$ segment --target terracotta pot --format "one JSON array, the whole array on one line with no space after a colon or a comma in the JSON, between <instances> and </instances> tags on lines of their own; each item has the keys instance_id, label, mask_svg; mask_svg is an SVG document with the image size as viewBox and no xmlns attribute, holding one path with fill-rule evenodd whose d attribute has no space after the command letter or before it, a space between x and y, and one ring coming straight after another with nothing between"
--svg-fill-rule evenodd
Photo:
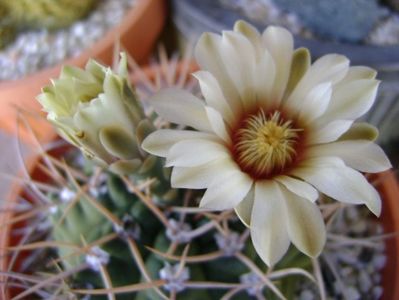
<instances>
[{"instance_id":1,"label":"terracotta pot","mask_svg":"<svg viewBox=\"0 0 399 300\"><path fill-rule=\"evenodd\" d=\"M17 214L11 210L20 199L25 199L32 203L33 201L32 195L27 188L22 186L20 182L14 182L6 199L2 204L1 208L0 217L0 271L17 271L21 270L21 265L29 255L29 251L24 251L18 254L12 267L10 269L11 258L10 253L5 249L19 244L22 238L22 234L15 234L15 231L26 226L26 221L12 222L12 220ZM51 180L48 175L44 173L38 165L41 161L41 156L32 156L25 164L27 172L29 173L32 179L41 182L48 182ZM13 287L6 287L0 286L0 299L8 300L22 291L21 289ZM66 151L66 147L47 152L51 155L55 157L59 157ZM0 275L0 280L4 282L4 277Z\"/></svg>"},{"instance_id":2,"label":"terracotta pot","mask_svg":"<svg viewBox=\"0 0 399 300\"><path fill-rule=\"evenodd\" d=\"M386 240L386 251L388 259L385 267L383 271L383 285L384 291L382 299L387 300L394 300L399 299L399 222L399 186L397 177L393 171L387 171L376 176L378 184L377 188L383 200L382 213L380 218L384 227L384 231L388 233L396 233L393 237Z\"/></svg>"},{"instance_id":3,"label":"terracotta pot","mask_svg":"<svg viewBox=\"0 0 399 300\"><path fill-rule=\"evenodd\" d=\"M106 35L86 50L76 58L69 59L51 68L43 70L16 81L10 81L0 82L0 128L15 134L17 127L17 108L25 111L24 116L28 119L31 126L40 139L50 141L54 136L51 126L46 122L42 122L38 118L41 109L35 98L39 94L42 87L48 83L50 78L54 78L58 76L62 65L67 64L83 67L89 58L95 58L104 63L110 65L112 58L114 45L117 40L121 40L121 44L140 64L146 61L152 49L159 34L163 28L166 17L166 0L139 0L131 10L127 12L122 21L121 24L108 31ZM21 138L26 141L30 141L29 137L30 133L22 127L20 134Z\"/></svg>"}]
</instances>

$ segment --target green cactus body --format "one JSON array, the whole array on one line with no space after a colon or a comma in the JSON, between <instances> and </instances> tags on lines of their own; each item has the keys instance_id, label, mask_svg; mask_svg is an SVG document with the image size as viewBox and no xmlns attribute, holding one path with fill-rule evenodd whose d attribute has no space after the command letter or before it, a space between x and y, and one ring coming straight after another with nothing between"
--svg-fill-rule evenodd
<instances>
[{"instance_id":1,"label":"green cactus body","mask_svg":"<svg viewBox=\"0 0 399 300\"><path fill-rule=\"evenodd\" d=\"M11 23L11 21L9 17L9 13L6 6L4 6L0 1L0 49L4 48L5 47L15 38L16 32L15 26Z\"/></svg>"},{"instance_id":2,"label":"green cactus body","mask_svg":"<svg viewBox=\"0 0 399 300\"><path fill-rule=\"evenodd\" d=\"M45 27L51 29L55 29L68 26L77 20L86 16L93 7L96 2L95 0L87 0L83 1L75 0L37 0L33 1L29 0L14 0L10 1L6 0L0 0L8 9L10 15L14 22L24 27L36 28Z\"/></svg>"},{"instance_id":3,"label":"green cactus body","mask_svg":"<svg viewBox=\"0 0 399 300\"><path fill-rule=\"evenodd\" d=\"M105 252L109 260L104 264L114 287L126 286L146 282L145 276L140 271L129 247L127 234L130 233L137 246L149 276L155 281L163 278L162 271L179 267L179 260L166 258L159 253L168 253L176 257L181 257L187 245L189 245L188 257L194 257L222 251L223 255L199 263L189 262L183 266L187 273L187 282L217 282L229 284L239 283L243 276L251 273L247 266L234 255L237 251L248 258L263 272L266 267L257 255L250 239L246 238L243 243L229 254L228 246L217 240L222 237L216 227L192 237L186 237L194 230L208 226L212 219L200 213L186 215L181 223L181 213L168 212L172 205L182 206L184 195L178 195L173 203L165 202L157 206L167 218L172 230L164 225L142 199L128 189L125 182L117 175L110 173L104 173L101 183L97 183L97 193L89 200L87 195L81 195L71 209L71 202L63 202L60 195L54 193L52 201L58 203L56 212L52 213L49 218L54 226L52 237L55 241L72 244L82 248L118 231L118 237L101 245L100 249ZM101 289L105 288L101 274L98 270L87 269L74 275L68 283L73 288L88 288ZM222 288L194 288L185 287L177 291L177 300L194 299L203 300L221 299L227 291ZM87 253L76 253L76 249L59 245L58 252L65 270L71 269L87 261ZM310 259L291 246L286 257L274 268L300 267L308 271L311 267ZM146 289L141 291L116 294L115 300L155 300L162 299L154 289ZM290 276L275 283L290 299L297 288L298 276ZM123 232L116 230L115 225L105 217L92 202L94 199L123 223ZM245 234L246 228L236 217L229 217L228 226L230 234L240 237ZM254 298L245 290L241 290L230 299L250 300ZM264 289L260 292L268 299L277 299L269 289ZM171 292L166 285L159 289L167 295ZM103 295L90 298L100 300L109 298ZM173 243L177 245L171 253L170 248ZM149 249L156 249L156 253ZM184 224L179 227L175 224ZM240 244L235 242L230 245Z\"/></svg>"},{"instance_id":4,"label":"green cactus body","mask_svg":"<svg viewBox=\"0 0 399 300\"><path fill-rule=\"evenodd\" d=\"M70 202L64 203L58 202L57 209L49 218L53 226L52 236L55 241L70 244L81 247L94 242L114 232L113 224L108 220L98 210L85 196L81 196L71 208ZM109 255L109 261L106 267L114 287L127 285L139 281L140 276L136 265L124 240L118 238L101 245L101 250ZM99 196L95 200L105 207L115 212L117 216L121 218L137 203L137 199L131 194L128 194L126 190L119 190L120 183L116 177L111 175L108 180L109 193ZM86 257L84 253L80 254L75 248L60 245L58 248L58 254L65 269L71 269L83 263ZM73 286L80 286L89 285L95 288L102 288L102 279L98 272L91 270L86 270L75 274L73 281ZM122 294L116 299L130 299L131 296ZM93 297L93 299L106 299L106 297Z\"/></svg>"},{"instance_id":5,"label":"green cactus body","mask_svg":"<svg viewBox=\"0 0 399 300\"><path fill-rule=\"evenodd\" d=\"M14 39L15 35L15 29L11 26L6 26L0 25L0 49L1 49L5 47Z\"/></svg>"},{"instance_id":6,"label":"green cactus body","mask_svg":"<svg viewBox=\"0 0 399 300\"><path fill-rule=\"evenodd\" d=\"M54 240L73 244L79 246L83 246L83 242L90 243L112 232L112 224L105 219L92 205L85 197L81 197L77 202L66 214L63 219L64 211L68 208L68 203L63 203L58 205L56 213L53 214L49 217L53 225L53 234ZM62 262L66 268L72 268L82 263L82 256L73 254L77 252L72 248L59 246L59 253L61 258L65 257Z\"/></svg>"}]
</instances>

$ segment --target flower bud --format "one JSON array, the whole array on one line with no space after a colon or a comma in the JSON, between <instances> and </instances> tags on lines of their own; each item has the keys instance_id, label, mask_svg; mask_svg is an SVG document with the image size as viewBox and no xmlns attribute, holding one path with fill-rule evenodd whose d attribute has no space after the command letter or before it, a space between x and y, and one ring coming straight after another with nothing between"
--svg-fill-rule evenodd
<instances>
[{"instance_id":1,"label":"flower bud","mask_svg":"<svg viewBox=\"0 0 399 300\"><path fill-rule=\"evenodd\" d=\"M43 88L41 93L37 98L47 113L47 119L54 124L60 135L75 146L79 147L86 156L102 166L109 166L112 172L125 174L133 172L139 168L143 159L136 135L136 131L142 121L146 121L144 113L129 82L128 76L126 55L122 52L117 73L93 60L89 60L84 70L76 67L64 66L58 79L52 80L50 85Z\"/></svg>"}]
</instances>

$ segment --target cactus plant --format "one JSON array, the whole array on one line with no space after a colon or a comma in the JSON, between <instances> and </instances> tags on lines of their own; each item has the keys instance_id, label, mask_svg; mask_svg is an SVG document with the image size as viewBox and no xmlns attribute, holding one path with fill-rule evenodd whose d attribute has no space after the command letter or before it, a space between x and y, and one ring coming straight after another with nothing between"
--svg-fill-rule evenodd
<instances>
[{"instance_id":1,"label":"cactus plant","mask_svg":"<svg viewBox=\"0 0 399 300\"><path fill-rule=\"evenodd\" d=\"M4 25L0 25L0 49L1 49L5 47L14 39L15 35L15 29L11 26Z\"/></svg>"},{"instance_id":2,"label":"cactus plant","mask_svg":"<svg viewBox=\"0 0 399 300\"><path fill-rule=\"evenodd\" d=\"M244 287L252 280L258 280L255 274L264 274L265 264L258 258L249 238L248 231L232 212L219 215L208 212L198 212L187 204L188 196L195 200L198 196L189 192L180 192L177 200L156 205L149 200L151 185L143 186L132 177L128 178L102 171L92 165L86 165L87 174L80 174L80 170L73 166L74 162L79 160L79 155L73 153L74 159L68 159L72 166L62 167L53 175L64 173L58 180L61 185L57 192L48 192L47 197L48 201L46 222L51 228L49 237L56 250L55 255L49 252L52 273L60 268L67 278L63 279L66 285L57 292L51 284L51 278L47 278L46 293L56 293L62 300L73 292L77 295L92 294L97 289L101 295L93 295L91 299L111 299L105 288L114 288L112 299L139 299L144 300L165 299L165 295L178 294L177 299L221 299L228 289L235 287L239 288L234 299L252 299ZM301 263L301 269L291 269L286 275L304 275L311 278L311 260L292 248L289 257L295 256ZM277 286L284 286L283 293L293 293L293 286L280 279L277 285L266 279L259 291L255 288L253 294L273 295L273 290L278 292ZM278 276L283 268L277 265L269 276ZM270 289L263 289L264 284L269 285Z\"/></svg>"},{"instance_id":3,"label":"cactus plant","mask_svg":"<svg viewBox=\"0 0 399 300\"><path fill-rule=\"evenodd\" d=\"M178 299L216 299L223 296L225 289L235 285L240 286L248 274L252 272L262 272L265 267L264 263L258 258L249 238L248 231L233 213L218 216L214 214L197 212L185 212L184 208L190 209L186 200L196 195L189 192L178 191L169 186L170 172L164 172L161 160L149 155L137 169L126 175L111 166L107 169L112 172L99 172L99 168L90 163L83 168L86 172L85 179L71 177L72 171L63 170L66 174L63 187L57 192L47 194L50 201L50 213L48 220L51 225L51 239L57 246L57 256L63 271L75 273L68 281L69 287L81 287L99 289L125 287L126 293L115 292L115 299L164 299L166 294L178 294ZM88 62L85 74L77 69L64 69L59 80L53 81L52 87L46 87L38 99L50 113L48 117L55 125L62 124L59 128L61 134L72 143L80 147L84 153L91 152L96 154L85 156L98 165L104 166L103 156L92 157L101 151L91 151L93 144L77 143L72 131L75 127L66 128L73 122L67 121L65 112L61 106L52 107L50 103L60 103L73 87L71 82L88 80L89 74L93 74L105 82L112 73L96 63ZM136 130L138 140L142 141L156 126L158 118L154 115L146 118L137 102L137 96L128 98L132 109L138 109L136 124L141 123L140 118L146 121L147 130ZM89 98L101 98L101 91L116 102L115 93L112 99L105 85L104 92L100 85ZM153 283L149 288L136 292L128 286L135 286L139 282L146 283L150 278ZM126 56L123 55L118 69L121 74L126 74ZM310 260L293 249L305 262L303 267L310 270ZM241 291L235 299L251 298L245 291ZM293 272L311 277L310 273L298 269ZM120 87L121 91L131 90L130 84ZM76 95L88 95L81 87ZM162 281L163 290L157 288L156 281ZM202 284L211 285L212 290L203 289ZM270 290L260 289L259 293L269 294ZM106 299L106 293L93 299ZM180 207L183 211L172 211L176 207ZM55 93L60 100L54 102ZM253 265L248 266L248 261L254 261ZM69 107L76 115L75 108ZM132 90L128 95L136 94ZM271 284L272 289L279 290ZM185 258L189 260L186 265Z\"/></svg>"},{"instance_id":4,"label":"cactus plant","mask_svg":"<svg viewBox=\"0 0 399 300\"><path fill-rule=\"evenodd\" d=\"M0 49L4 48L7 45L14 39L16 32L15 27L11 22L8 11L6 6L4 6L0 1Z\"/></svg>"},{"instance_id":5,"label":"cactus plant","mask_svg":"<svg viewBox=\"0 0 399 300\"><path fill-rule=\"evenodd\" d=\"M84 70L67 68L38 98L48 113L48 119L54 123L65 139L82 151L73 148L59 160L52 158L45 154L39 168L49 177L50 183L33 185L36 197L24 205L28 207L29 214L16 215L17 220L25 219L28 223L20 244L10 249L16 251L37 250L46 257L45 264L30 278L9 273L8 281L24 288L14 299L21 299L34 293L42 298L73 299L87 297L91 299L128 299L143 300L168 299L292 299L301 285L310 286L324 295L321 261L303 249L303 244L287 245L283 259L275 259L272 264L261 254L254 237L248 215L248 208L239 208L216 212L198 207L203 193L192 189L177 189L169 183L176 183L176 174L163 167L164 160L143 151L151 144L151 152L164 153L169 144L197 134L199 138L209 138L211 132L193 132L167 122L153 111L163 107L165 113L198 127L197 119L205 120L198 110L200 105L186 90L182 98L190 102L188 114L175 114L173 98L170 106L160 103L158 90L164 83L196 92L187 76L188 62L183 63L181 76L176 75L176 61L168 65L163 61L152 82L138 70L141 80L134 91L128 80L128 74L125 63L129 61L132 68L137 70L137 66L127 56L123 55L117 71L91 61ZM300 49L294 53L291 76L287 79L287 90L301 84L301 78L310 67L310 57L306 50ZM320 214L329 221L329 233L335 233L334 216L342 213L343 205L338 205L328 196L318 198ZM239 34L246 34L252 42L260 38L251 26L241 22L236 25L235 33L226 33L225 41L246 42ZM351 69L351 78L358 76L373 87L364 99L373 98L375 72L366 68ZM354 138L375 137L375 130L363 124L345 134L343 143ZM352 232L350 238L337 235L327 241L326 248L331 249L343 241L352 246L357 243ZM376 159L367 164L368 168L385 168L389 163L382 152L373 148ZM291 217L282 212L282 222L301 220L298 224L309 223L304 214L296 215L290 211ZM271 28L281 34L264 34L264 39L271 43L278 41L282 34L289 38L289 34L282 29ZM200 171L189 178L180 177L180 182L205 180L212 175ZM220 99L221 93L212 93L209 87L217 81L210 80L208 86L201 82L201 88L205 95ZM303 188L301 195L312 194L313 190L298 182L290 181L292 189ZM31 231L48 229L45 240L35 241ZM134 162L136 167L119 169L112 166L121 161ZM292 205L302 213L309 211L309 202ZM215 46L215 35L207 35L202 39ZM342 62L333 67L336 81L342 67ZM102 131L110 126L119 130L111 130L105 140ZM278 52L271 52L263 63L271 62ZM251 49L262 55L260 42ZM188 148L190 154L203 155L198 149ZM278 125L272 124L270 131L280 133ZM129 155L125 155L123 145L129 146ZM249 78L230 77L225 81ZM150 104L143 99L152 94ZM286 64L285 60L276 60L276 64ZM242 90L243 94L249 97L252 93ZM227 48L229 55L238 54ZM169 165L172 160L169 156L165 164ZM305 227L312 231L324 229ZM306 233L305 240L313 245ZM232 195L220 195L221 200ZM197 54L204 48L197 46ZM206 73L195 73L200 78ZM274 91L283 96L284 91ZM88 159L82 161L82 153ZM29 260L24 267L33 264ZM187 158L186 153L178 158ZM153 131L161 127L164 131ZM280 243L278 234L275 242ZM285 129L291 124L284 123Z\"/></svg>"},{"instance_id":6,"label":"cactus plant","mask_svg":"<svg viewBox=\"0 0 399 300\"><path fill-rule=\"evenodd\" d=\"M40 0L36 1L24 0L14 0L16 1L1 0L0 3L6 7L10 16L15 21L13 22L23 27L36 28L45 27L51 29L55 29L65 27L77 20L87 15L97 1L93 0L79 1L75 0Z\"/></svg>"}]
</instances>

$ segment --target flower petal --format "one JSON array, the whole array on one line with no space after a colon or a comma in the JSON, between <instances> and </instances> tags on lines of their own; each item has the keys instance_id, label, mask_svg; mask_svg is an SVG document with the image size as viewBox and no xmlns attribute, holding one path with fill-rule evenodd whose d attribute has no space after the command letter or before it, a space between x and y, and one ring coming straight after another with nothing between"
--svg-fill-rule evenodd
<instances>
[{"instance_id":1,"label":"flower petal","mask_svg":"<svg viewBox=\"0 0 399 300\"><path fill-rule=\"evenodd\" d=\"M124 103L124 97L120 92L121 85L120 84L120 79L115 75L110 73L106 75L104 82L104 89L105 93L100 93L96 99L91 99L90 102L79 102L78 107L74 116L75 120L79 118L78 116L83 110L85 116L80 120L83 122L87 121L88 128L85 129L86 132L91 131L95 131L107 125L118 125L124 128L128 131L133 132L135 123L131 113L129 113L125 104Z\"/></svg>"},{"instance_id":2,"label":"flower petal","mask_svg":"<svg viewBox=\"0 0 399 300\"><path fill-rule=\"evenodd\" d=\"M253 87L254 85L254 71L256 54L253 46L247 38L239 33L230 31L224 31L222 37L222 42L221 44L223 53L222 58L227 72L232 80L240 95L242 106L247 110L252 109L256 100L256 95Z\"/></svg>"},{"instance_id":3,"label":"flower petal","mask_svg":"<svg viewBox=\"0 0 399 300\"><path fill-rule=\"evenodd\" d=\"M204 164L199 166L186 168L184 167L174 167L172 171L171 180L172 187L177 188L181 188L202 189L206 188L217 178L223 178L229 173L233 171L237 170L237 166L229 159L219 159Z\"/></svg>"},{"instance_id":4,"label":"flower petal","mask_svg":"<svg viewBox=\"0 0 399 300\"><path fill-rule=\"evenodd\" d=\"M376 144L366 140L355 140L353 141L340 141L332 143L315 146L309 149L308 155L311 157L330 156L337 156L343 160L348 166L363 172L375 173L384 171L392 167L392 165L382 149Z\"/></svg>"},{"instance_id":5,"label":"flower petal","mask_svg":"<svg viewBox=\"0 0 399 300\"><path fill-rule=\"evenodd\" d=\"M121 159L128 160L140 157L139 149L137 143L137 141L133 135L124 128L120 126L110 125L112 126L106 126L100 129L98 134L101 143L104 148L111 154L116 157Z\"/></svg>"},{"instance_id":6,"label":"flower petal","mask_svg":"<svg viewBox=\"0 0 399 300\"><path fill-rule=\"evenodd\" d=\"M377 138L379 133L377 128L370 124L363 122L357 122L352 124L352 125L347 132L345 132L341 137L340 135L339 141L348 140L364 140L375 141Z\"/></svg>"},{"instance_id":7,"label":"flower petal","mask_svg":"<svg viewBox=\"0 0 399 300\"><path fill-rule=\"evenodd\" d=\"M226 99L229 103L234 113L238 113L242 108L240 96L232 80L228 74L222 58L224 54L221 45L221 37L212 33L205 33L201 35L195 48L195 58L201 69L211 72L217 80L221 88Z\"/></svg>"},{"instance_id":8,"label":"flower petal","mask_svg":"<svg viewBox=\"0 0 399 300\"><path fill-rule=\"evenodd\" d=\"M212 141L205 139L193 139L189 140L184 140L179 142L172 146L168 154L165 166L168 167L172 166L187 167L193 167L201 165L209 162L213 160L229 157L231 155L228 151L224 146L217 142Z\"/></svg>"},{"instance_id":9,"label":"flower petal","mask_svg":"<svg viewBox=\"0 0 399 300\"><path fill-rule=\"evenodd\" d=\"M352 126L353 121L347 120L336 120L327 124L316 129L309 137L309 144L311 145L316 144L327 143L335 141L347 131Z\"/></svg>"},{"instance_id":10,"label":"flower petal","mask_svg":"<svg viewBox=\"0 0 399 300\"><path fill-rule=\"evenodd\" d=\"M332 95L330 104L325 114L322 118L327 122L332 120L341 119L349 119L354 120L366 113L370 108L374 102L376 97L379 81L375 80L362 79L362 80L351 81L346 84L341 84L340 88L335 88Z\"/></svg>"},{"instance_id":11,"label":"flower petal","mask_svg":"<svg viewBox=\"0 0 399 300\"><path fill-rule=\"evenodd\" d=\"M315 202L318 198L319 195L316 189L309 184L303 181L288 176L282 175L275 178L276 182L277 181L281 184L291 192L301 197L311 201L311 202Z\"/></svg>"},{"instance_id":12,"label":"flower petal","mask_svg":"<svg viewBox=\"0 0 399 300\"><path fill-rule=\"evenodd\" d=\"M171 147L178 142L189 139L204 139L215 140L216 137L213 134L196 131L186 130L161 129L154 132L147 136L144 140L141 146L144 150L152 154L157 156L166 157Z\"/></svg>"},{"instance_id":13,"label":"flower petal","mask_svg":"<svg viewBox=\"0 0 399 300\"><path fill-rule=\"evenodd\" d=\"M110 116L118 116L118 121L123 122L126 129L130 128L133 132L135 126L136 126L141 119L145 117L139 105L126 105L127 102L137 101L131 98L127 99L126 100L126 96L123 92L124 86L123 80L117 75L113 74L111 70L108 70L105 77L103 86L105 95L99 95L106 111ZM129 110L130 107L133 110Z\"/></svg>"},{"instance_id":14,"label":"flower petal","mask_svg":"<svg viewBox=\"0 0 399 300\"><path fill-rule=\"evenodd\" d=\"M294 51L292 61L289 80L288 81L285 93L284 98L287 98L295 88L298 83L302 78L309 68L311 64L311 56L309 50L306 48L299 48Z\"/></svg>"},{"instance_id":15,"label":"flower petal","mask_svg":"<svg viewBox=\"0 0 399 300\"><path fill-rule=\"evenodd\" d=\"M218 111L211 107L205 107L208 118L210 124L215 134L227 143L230 144L231 142L230 136L228 132L227 131L224 121L222 117Z\"/></svg>"},{"instance_id":16,"label":"flower petal","mask_svg":"<svg viewBox=\"0 0 399 300\"><path fill-rule=\"evenodd\" d=\"M250 227L250 223L252 212L254 202L255 190L254 186L253 185L251 189L248 193L244 199L235 207L235 211L240 220L248 227Z\"/></svg>"},{"instance_id":17,"label":"flower petal","mask_svg":"<svg viewBox=\"0 0 399 300\"><path fill-rule=\"evenodd\" d=\"M316 257L321 253L326 241L326 231L324 221L321 213L317 205L312 203L305 199L283 188L282 189L285 199L287 218L286 216L287 229L290 239L299 250L309 256Z\"/></svg>"},{"instance_id":18,"label":"flower petal","mask_svg":"<svg viewBox=\"0 0 399 300\"><path fill-rule=\"evenodd\" d=\"M231 108L228 102L225 98L219 84L214 76L210 72L204 71L198 71L194 73L193 72L193 76L198 79L202 94L204 97L207 104L220 112L225 120L231 125L234 123L235 118Z\"/></svg>"},{"instance_id":19,"label":"flower petal","mask_svg":"<svg viewBox=\"0 0 399 300\"><path fill-rule=\"evenodd\" d=\"M123 175L127 175L132 174L138 171L142 165L142 161L139 159L134 159L132 160L119 160L113 163L109 166L109 170L117 174Z\"/></svg>"},{"instance_id":20,"label":"flower petal","mask_svg":"<svg viewBox=\"0 0 399 300\"><path fill-rule=\"evenodd\" d=\"M252 211L250 228L251 232L251 238L254 246L258 254L268 266L273 266L280 260L288 249L290 242L287 230L285 224L286 213L285 210L284 197L280 188L276 182L270 181L260 181L255 184L255 197Z\"/></svg>"},{"instance_id":21,"label":"flower petal","mask_svg":"<svg viewBox=\"0 0 399 300\"><path fill-rule=\"evenodd\" d=\"M294 104L296 105L295 109L299 111L299 118L305 120L306 123L310 122L324 114L327 109L330 102L331 97L332 93L332 87L330 82L325 82L327 83L322 83L317 85L311 89L308 95L304 99L300 99ZM293 104L291 101L291 105Z\"/></svg>"},{"instance_id":22,"label":"flower petal","mask_svg":"<svg viewBox=\"0 0 399 300\"><path fill-rule=\"evenodd\" d=\"M245 21L240 20L235 23L234 27L234 31L242 34L250 41L254 48L256 55L257 59L260 56L263 51L263 49L261 41L261 36L257 29L253 26Z\"/></svg>"},{"instance_id":23,"label":"flower petal","mask_svg":"<svg viewBox=\"0 0 399 300\"><path fill-rule=\"evenodd\" d=\"M269 51L265 49L260 56L260 58L255 67L255 74L262 74L262 76L254 76L254 89L255 89L258 101L267 104L269 99L273 99L273 85L275 80L276 70L276 65Z\"/></svg>"},{"instance_id":24,"label":"flower petal","mask_svg":"<svg viewBox=\"0 0 399 300\"><path fill-rule=\"evenodd\" d=\"M161 91L153 96L150 101L156 112L163 118L174 123L189 126L202 131L212 131L205 111L205 103L190 93L186 91L174 88L170 88Z\"/></svg>"},{"instance_id":25,"label":"flower petal","mask_svg":"<svg viewBox=\"0 0 399 300\"><path fill-rule=\"evenodd\" d=\"M281 27L271 26L268 26L262 35L263 44L267 48L274 60L276 67L276 74L273 86L272 96L271 101L275 101L277 105L279 104L284 94L290 74L291 64L294 48L294 44L292 34L287 30Z\"/></svg>"},{"instance_id":26,"label":"flower petal","mask_svg":"<svg viewBox=\"0 0 399 300\"><path fill-rule=\"evenodd\" d=\"M246 174L237 169L214 181L207 189L200 203L200 208L205 208L217 210L222 210L231 209L235 207L243 200L250 190L253 183L253 180Z\"/></svg>"},{"instance_id":27,"label":"flower petal","mask_svg":"<svg viewBox=\"0 0 399 300\"><path fill-rule=\"evenodd\" d=\"M363 66L351 66L348 70L347 74L345 76L342 80L342 83L362 79L375 79L377 72L373 69L369 67Z\"/></svg>"},{"instance_id":28,"label":"flower petal","mask_svg":"<svg viewBox=\"0 0 399 300\"><path fill-rule=\"evenodd\" d=\"M304 99L305 97L310 91L314 86L324 82L331 82L333 85L339 81L345 76L348 71L349 65L349 60L345 56L334 54L330 54L321 57L314 62L299 82L289 97L286 102L289 106L292 101L295 102L299 99Z\"/></svg>"},{"instance_id":29,"label":"flower petal","mask_svg":"<svg viewBox=\"0 0 399 300\"><path fill-rule=\"evenodd\" d=\"M85 66L85 70L95 77L98 82L102 82L104 79L105 75L106 67L101 64L95 60L93 59L89 59L86 64Z\"/></svg>"},{"instance_id":30,"label":"flower petal","mask_svg":"<svg viewBox=\"0 0 399 300\"><path fill-rule=\"evenodd\" d=\"M381 212L381 202L379 194L371 184L369 184L362 174L346 166L340 158L322 157L307 160L304 166L298 168L292 171L294 175L305 180L317 188L321 192L341 202L353 204L365 204L375 215L379 216Z\"/></svg>"},{"instance_id":31,"label":"flower petal","mask_svg":"<svg viewBox=\"0 0 399 300\"><path fill-rule=\"evenodd\" d=\"M102 145L100 141L99 134L99 130L105 126L116 126L120 124L112 115L106 114L107 110L105 108L104 99L98 99L98 98L91 101L89 106L85 106L81 105L81 107L73 117L73 123L76 127L82 133L77 142L85 148L90 149L91 155L102 158L103 160L108 162L112 161L112 157L105 149Z\"/></svg>"}]
</instances>

